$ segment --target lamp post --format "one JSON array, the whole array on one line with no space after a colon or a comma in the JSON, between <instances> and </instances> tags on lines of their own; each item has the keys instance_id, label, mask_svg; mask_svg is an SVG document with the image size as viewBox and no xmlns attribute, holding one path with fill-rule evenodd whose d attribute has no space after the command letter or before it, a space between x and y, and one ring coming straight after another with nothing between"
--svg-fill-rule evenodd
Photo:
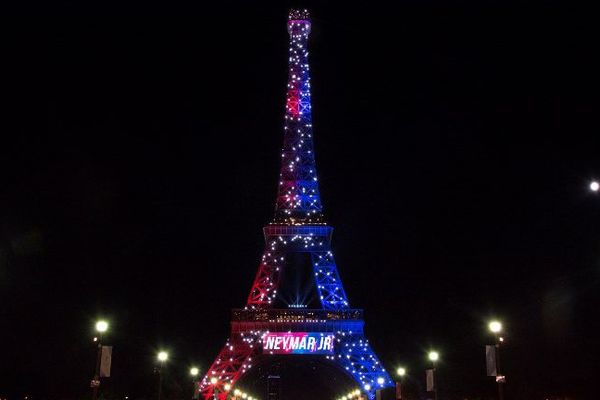
<instances>
[{"instance_id":1,"label":"lamp post","mask_svg":"<svg viewBox=\"0 0 600 400\"><path fill-rule=\"evenodd\" d=\"M199 374L199 368L195 367L191 367L189 372L192 379L193 384L192 388L193 386L192 398L195 399L196 397L196 393L197 377Z\"/></svg>"},{"instance_id":2,"label":"lamp post","mask_svg":"<svg viewBox=\"0 0 600 400\"><path fill-rule=\"evenodd\" d=\"M499 400L504 400L504 392L503 385L505 381L505 376L501 374L500 359L500 344L505 340L498 335L501 333L503 327L501 322L495 320L488 323L488 329L494 334L495 340L494 344L496 351L495 357L496 367L496 381L498 385L498 396Z\"/></svg>"},{"instance_id":3,"label":"lamp post","mask_svg":"<svg viewBox=\"0 0 600 400\"><path fill-rule=\"evenodd\" d=\"M431 385L427 385L431 387L433 394L433 400L437 400L437 393L438 389L436 379L437 378L436 373L436 363L439 359L439 353L436 351L430 351L428 354L428 358L431 363L432 366L431 371Z\"/></svg>"},{"instance_id":4,"label":"lamp post","mask_svg":"<svg viewBox=\"0 0 600 400\"><path fill-rule=\"evenodd\" d=\"M168 353L165 351L161 351L157 354L157 358L159 362L158 375L159 375L158 392L158 400L161 400L162 392L162 370L164 366L164 364L168 359Z\"/></svg>"},{"instance_id":5,"label":"lamp post","mask_svg":"<svg viewBox=\"0 0 600 400\"><path fill-rule=\"evenodd\" d=\"M218 379L215 377L211 377L210 380L210 382L213 386L213 397L215 400L218 399L218 392L217 387Z\"/></svg>"},{"instance_id":6,"label":"lamp post","mask_svg":"<svg viewBox=\"0 0 600 400\"><path fill-rule=\"evenodd\" d=\"M403 378L406 374L406 369L403 367L398 367L396 373L398 377L398 379L396 383L396 398L397 400L401 400L402 398L402 391L401 387Z\"/></svg>"},{"instance_id":7,"label":"lamp post","mask_svg":"<svg viewBox=\"0 0 600 400\"><path fill-rule=\"evenodd\" d=\"M99 384L100 386L100 370L102 347L102 340L103 334L107 331L109 326L108 322L102 320L98 320L95 325L95 329L98 333L98 337L93 339L98 341L97 349L97 353L94 377L91 382L92 392L92 400L96 400L97 399Z\"/></svg>"}]
</instances>

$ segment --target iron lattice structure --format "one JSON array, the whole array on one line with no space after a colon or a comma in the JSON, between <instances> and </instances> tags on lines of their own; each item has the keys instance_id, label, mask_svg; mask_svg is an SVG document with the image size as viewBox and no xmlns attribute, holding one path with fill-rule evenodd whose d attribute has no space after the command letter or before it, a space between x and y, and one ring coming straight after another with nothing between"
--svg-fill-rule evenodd
<instances>
[{"instance_id":1,"label":"iron lattice structure","mask_svg":"<svg viewBox=\"0 0 600 400\"><path fill-rule=\"evenodd\" d=\"M394 384L365 338L362 310L350 308L335 262L331 246L332 227L325 224L321 204L314 151L311 108L311 92L308 57L308 39L311 25L307 10L291 10L287 26L290 37L289 54L289 70L286 101L283 149L281 153L281 166L274 220L264 228L266 246L244 309L233 311L230 337L203 379L198 382L197 392L206 400L213 399L226 400L237 382L263 356L261 349L263 335L268 332L310 332L333 333L336 341L334 355L321 356L335 363L355 380L370 400L374 398L376 390ZM310 253L315 285L322 309L274 309L274 303L277 298L279 278L291 253Z\"/></svg>"}]
</instances>

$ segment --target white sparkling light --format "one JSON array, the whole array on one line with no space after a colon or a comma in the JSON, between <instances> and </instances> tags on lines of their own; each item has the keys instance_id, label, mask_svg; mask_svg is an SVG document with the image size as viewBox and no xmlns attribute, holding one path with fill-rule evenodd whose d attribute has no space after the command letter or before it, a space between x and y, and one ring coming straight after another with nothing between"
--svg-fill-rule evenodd
<instances>
[{"instance_id":1,"label":"white sparkling light","mask_svg":"<svg viewBox=\"0 0 600 400\"><path fill-rule=\"evenodd\" d=\"M168 353L164 351L160 351L157 356L159 361L163 362L167 360L168 358Z\"/></svg>"},{"instance_id":2,"label":"white sparkling light","mask_svg":"<svg viewBox=\"0 0 600 400\"><path fill-rule=\"evenodd\" d=\"M105 320L101 320L96 323L95 327L98 332L103 333L107 331L108 329L108 322L104 321Z\"/></svg>"},{"instance_id":3,"label":"white sparkling light","mask_svg":"<svg viewBox=\"0 0 600 400\"><path fill-rule=\"evenodd\" d=\"M491 321L488 325L489 330L494 333L498 333L502 330L502 326L501 322L497 321Z\"/></svg>"},{"instance_id":4,"label":"white sparkling light","mask_svg":"<svg viewBox=\"0 0 600 400\"><path fill-rule=\"evenodd\" d=\"M429 360L434 362L439 360L439 353L435 351L430 351L428 355Z\"/></svg>"}]
</instances>

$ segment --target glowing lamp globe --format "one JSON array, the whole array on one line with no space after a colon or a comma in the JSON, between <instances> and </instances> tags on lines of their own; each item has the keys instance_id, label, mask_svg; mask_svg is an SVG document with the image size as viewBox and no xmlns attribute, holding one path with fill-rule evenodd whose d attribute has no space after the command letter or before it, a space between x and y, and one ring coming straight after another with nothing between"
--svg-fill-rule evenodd
<instances>
[{"instance_id":1,"label":"glowing lamp globe","mask_svg":"<svg viewBox=\"0 0 600 400\"><path fill-rule=\"evenodd\" d=\"M216 377L212 377L210 380L210 383L214 385L218 382L217 378Z\"/></svg>"},{"instance_id":2,"label":"glowing lamp globe","mask_svg":"<svg viewBox=\"0 0 600 400\"><path fill-rule=\"evenodd\" d=\"M225 391L229 391L231 389L231 385L228 383L224 385L224 387Z\"/></svg>"},{"instance_id":3,"label":"glowing lamp globe","mask_svg":"<svg viewBox=\"0 0 600 400\"><path fill-rule=\"evenodd\" d=\"M98 332L103 333L107 331L108 329L108 322L104 321L105 320L101 320L96 323L95 327Z\"/></svg>"},{"instance_id":4,"label":"glowing lamp globe","mask_svg":"<svg viewBox=\"0 0 600 400\"><path fill-rule=\"evenodd\" d=\"M166 361L168 358L168 353L164 351L162 351L158 353L158 360L162 362Z\"/></svg>"},{"instance_id":5,"label":"glowing lamp globe","mask_svg":"<svg viewBox=\"0 0 600 400\"><path fill-rule=\"evenodd\" d=\"M366 391L370 391L371 390L371 386L370 384L366 384L365 383L364 388Z\"/></svg>"},{"instance_id":6,"label":"glowing lamp globe","mask_svg":"<svg viewBox=\"0 0 600 400\"><path fill-rule=\"evenodd\" d=\"M434 362L439 360L439 353L435 351L431 351L430 353L429 351L428 357L430 361Z\"/></svg>"},{"instance_id":7,"label":"glowing lamp globe","mask_svg":"<svg viewBox=\"0 0 600 400\"><path fill-rule=\"evenodd\" d=\"M397 375L401 377L405 375L406 373L406 369L402 367L399 367L397 370Z\"/></svg>"},{"instance_id":8,"label":"glowing lamp globe","mask_svg":"<svg viewBox=\"0 0 600 400\"><path fill-rule=\"evenodd\" d=\"M199 369L196 367L192 367L190 370L190 375L193 376L197 376L199 373Z\"/></svg>"},{"instance_id":9,"label":"glowing lamp globe","mask_svg":"<svg viewBox=\"0 0 600 400\"><path fill-rule=\"evenodd\" d=\"M502 324L498 321L491 321L488 325L489 330L493 333L497 333L501 332L502 328Z\"/></svg>"},{"instance_id":10,"label":"glowing lamp globe","mask_svg":"<svg viewBox=\"0 0 600 400\"><path fill-rule=\"evenodd\" d=\"M600 182L596 181L594 181L590 183L590 190L594 192L599 192L600 190Z\"/></svg>"}]
</instances>

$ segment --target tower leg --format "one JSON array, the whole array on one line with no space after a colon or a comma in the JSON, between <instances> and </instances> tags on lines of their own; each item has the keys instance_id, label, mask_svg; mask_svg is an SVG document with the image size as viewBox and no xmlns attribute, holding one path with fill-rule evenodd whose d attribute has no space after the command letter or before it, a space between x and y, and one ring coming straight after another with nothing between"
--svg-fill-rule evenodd
<instances>
[{"instance_id":1,"label":"tower leg","mask_svg":"<svg viewBox=\"0 0 600 400\"><path fill-rule=\"evenodd\" d=\"M315 251L311 252L311 256L316 284L322 306L324 309L333 310L338 310L348 308L348 302L346 296L334 259L333 252L329 249L325 251Z\"/></svg>"},{"instance_id":2,"label":"tower leg","mask_svg":"<svg viewBox=\"0 0 600 400\"><path fill-rule=\"evenodd\" d=\"M206 400L227 400L227 396L233 389L237 381L252 367L253 359L257 354L258 344L259 338L239 335L239 337L229 339L199 384L199 390L200 398Z\"/></svg>"},{"instance_id":3,"label":"tower leg","mask_svg":"<svg viewBox=\"0 0 600 400\"><path fill-rule=\"evenodd\" d=\"M371 400L375 398L377 389L394 386L394 382L384 368L363 334L354 334L342 333L337 336L340 340L336 354L336 363L353 377L361 389L367 396Z\"/></svg>"},{"instance_id":4,"label":"tower leg","mask_svg":"<svg viewBox=\"0 0 600 400\"><path fill-rule=\"evenodd\" d=\"M268 238L266 245L259 267L257 274L254 281L246 304L251 307L270 307L276 296L280 273L285 261L285 252L283 248L285 244L281 238Z\"/></svg>"}]
</instances>

